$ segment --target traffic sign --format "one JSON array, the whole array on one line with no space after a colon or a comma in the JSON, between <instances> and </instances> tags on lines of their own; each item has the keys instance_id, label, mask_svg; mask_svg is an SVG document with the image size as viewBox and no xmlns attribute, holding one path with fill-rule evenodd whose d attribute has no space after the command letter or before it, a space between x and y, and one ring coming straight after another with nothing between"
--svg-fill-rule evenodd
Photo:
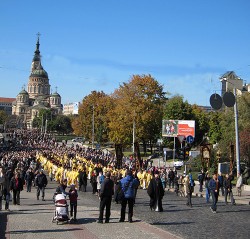
<instances>
[{"instance_id":1,"label":"traffic sign","mask_svg":"<svg viewBox=\"0 0 250 239\"><path fill-rule=\"evenodd\" d=\"M186 141L191 144L192 142L193 144L194 138L194 137L190 135L186 138Z\"/></svg>"},{"instance_id":2,"label":"traffic sign","mask_svg":"<svg viewBox=\"0 0 250 239\"><path fill-rule=\"evenodd\" d=\"M178 135L177 137L180 143L182 143L185 138L185 136L183 135Z\"/></svg>"}]
</instances>

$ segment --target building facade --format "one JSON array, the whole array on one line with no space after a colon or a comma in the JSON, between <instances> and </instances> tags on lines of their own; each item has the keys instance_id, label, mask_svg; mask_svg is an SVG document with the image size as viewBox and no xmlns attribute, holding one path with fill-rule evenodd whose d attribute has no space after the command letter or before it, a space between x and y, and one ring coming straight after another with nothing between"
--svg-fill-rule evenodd
<instances>
[{"instance_id":1,"label":"building facade","mask_svg":"<svg viewBox=\"0 0 250 239\"><path fill-rule=\"evenodd\" d=\"M64 104L63 107L63 114L66 115L78 115L78 111L80 103L81 102L74 102L72 103Z\"/></svg>"},{"instance_id":2,"label":"building facade","mask_svg":"<svg viewBox=\"0 0 250 239\"><path fill-rule=\"evenodd\" d=\"M10 98L0 97L0 110L4 111L7 115L11 115L12 113L12 103L17 99L13 98Z\"/></svg>"},{"instance_id":3,"label":"building facade","mask_svg":"<svg viewBox=\"0 0 250 239\"><path fill-rule=\"evenodd\" d=\"M228 71L220 77L221 85L221 95L222 97L225 93L226 92L233 92L234 88L236 88L236 91L237 95L241 95L245 93L243 92L250 92L250 85L248 84L244 84L242 79L236 75L234 71Z\"/></svg>"},{"instance_id":4,"label":"building facade","mask_svg":"<svg viewBox=\"0 0 250 239\"><path fill-rule=\"evenodd\" d=\"M28 82L27 90L23 88L16 98L12 105L12 114L18 118L18 123L19 127L23 127L32 128L32 121L38 114L41 109L51 109L54 114L62 114L62 110L63 108L61 102L61 96L56 92L50 94L50 87L48 73L44 69L41 63L39 36L38 37L36 47L33 58L31 66L31 71Z\"/></svg>"}]
</instances>

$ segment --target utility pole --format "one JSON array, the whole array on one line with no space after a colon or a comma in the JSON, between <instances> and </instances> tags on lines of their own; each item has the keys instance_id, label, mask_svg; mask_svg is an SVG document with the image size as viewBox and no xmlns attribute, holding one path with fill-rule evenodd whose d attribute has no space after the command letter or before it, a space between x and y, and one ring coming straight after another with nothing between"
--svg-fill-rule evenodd
<instances>
[{"instance_id":1,"label":"utility pole","mask_svg":"<svg viewBox=\"0 0 250 239\"><path fill-rule=\"evenodd\" d=\"M94 121L95 120L94 117L94 104L93 106L92 119L92 150L94 147L94 136L95 132L94 127L95 126Z\"/></svg>"},{"instance_id":2,"label":"utility pole","mask_svg":"<svg viewBox=\"0 0 250 239\"><path fill-rule=\"evenodd\" d=\"M237 100L236 87L234 87L235 102L234 107L235 124L235 129L236 145L236 155L237 171L237 176L239 175L241 170L240 169L240 158L239 141L238 124L238 113Z\"/></svg>"}]
</instances>

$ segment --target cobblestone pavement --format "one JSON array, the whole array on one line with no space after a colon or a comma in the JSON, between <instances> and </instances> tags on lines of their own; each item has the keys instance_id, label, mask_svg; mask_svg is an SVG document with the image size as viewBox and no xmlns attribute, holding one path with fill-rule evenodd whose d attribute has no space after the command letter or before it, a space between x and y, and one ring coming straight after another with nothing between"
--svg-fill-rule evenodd
<instances>
[{"instance_id":1,"label":"cobblestone pavement","mask_svg":"<svg viewBox=\"0 0 250 239\"><path fill-rule=\"evenodd\" d=\"M76 223L59 225L51 222L54 212L54 208L52 196L57 184L53 182L48 185L46 192L46 202L36 200L35 188L32 188L32 193L27 193L25 190L21 192L21 206L10 205L11 212L0 211L0 239L27 239L31 238L42 239L51 239L58 238L62 239L75 238L93 239L102 238L120 239L125 238L139 238L141 239L150 237L151 239L162 238L249 238L249 234L250 222L249 218L250 214L250 205L225 205L221 200L218 204L218 213L214 214L209 210L210 205L205 203L205 198L196 197L192 198L193 208L185 206L186 198L178 197L172 192L166 192L163 202L163 206L164 212L158 212L150 211L149 206L149 199L146 194L146 190L139 190L134 209L134 223L119 223L120 206L112 202L111 220L109 224L97 224L99 200L97 196L92 194L89 185L86 193L80 192L78 204L78 220Z\"/></svg>"}]
</instances>

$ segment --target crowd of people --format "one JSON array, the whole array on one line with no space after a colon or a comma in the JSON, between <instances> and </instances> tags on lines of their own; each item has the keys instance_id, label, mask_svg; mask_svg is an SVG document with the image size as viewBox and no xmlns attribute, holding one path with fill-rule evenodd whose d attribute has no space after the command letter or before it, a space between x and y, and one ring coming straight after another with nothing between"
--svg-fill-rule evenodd
<instances>
[{"instance_id":1,"label":"crowd of people","mask_svg":"<svg viewBox=\"0 0 250 239\"><path fill-rule=\"evenodd\" d=\"M100 198L100 213L98 222L103 224L104 210L106 207L105 222L108 223L110 218L110 211L112 199L117 199L119 189L124 194L122 200L115 200L121 204L121 211L120 222L125 221L125 212L128 204L128 221L133 222L133 207L135 203L137 191L138 189L147 190L149 198L149 208L158 212L163 212L162 202L166 189L173 189L177 195L183 196L187 198L187 206L192 207L192 195L195 184L193 179L191 169L188 173L178 174L176 170L171 168L159 168L145 164L143 168L138 169L136 161L133 157L123 159L123 164L121 168L116 168L116 157L109 152L76 145L68 146L64 143L60 144L52 137L48 135L41 135L40 132L33 130L15 130L9 133L9 140L6 148L2 148L0 152L0 201L0 208L2 205L2 197L5 201L5 209L9 211L9 202L12 195L13 204L20 205L20 193L23 189L23 185L26 185L27 192L31 192L32 185L36 186L36 192L37 200L41 198L45 201L45 189L48 181L44 171L48 172L49 180L54 180L58 182L58 192L69 196L70 200L70 213L74 220L76 220L78 190L86 193L88 180L91 183L92 193ZM198 177L200 185L200 192L203 192L203 186L205 183L206 197L206 203L212 198L212 204L211 209L214 214L216 211L216 206L220 189L225 197L225 203L227 203L228 194L230 195L231 203L235 205L232 189L232 175L228 175L224 178L215 174L210 178L209 173L205 173L201 171ZM239 182L237 187L240 194L242 182ZM68 186L70 190L66 192Z\"/></svg>"}]
</instances>

